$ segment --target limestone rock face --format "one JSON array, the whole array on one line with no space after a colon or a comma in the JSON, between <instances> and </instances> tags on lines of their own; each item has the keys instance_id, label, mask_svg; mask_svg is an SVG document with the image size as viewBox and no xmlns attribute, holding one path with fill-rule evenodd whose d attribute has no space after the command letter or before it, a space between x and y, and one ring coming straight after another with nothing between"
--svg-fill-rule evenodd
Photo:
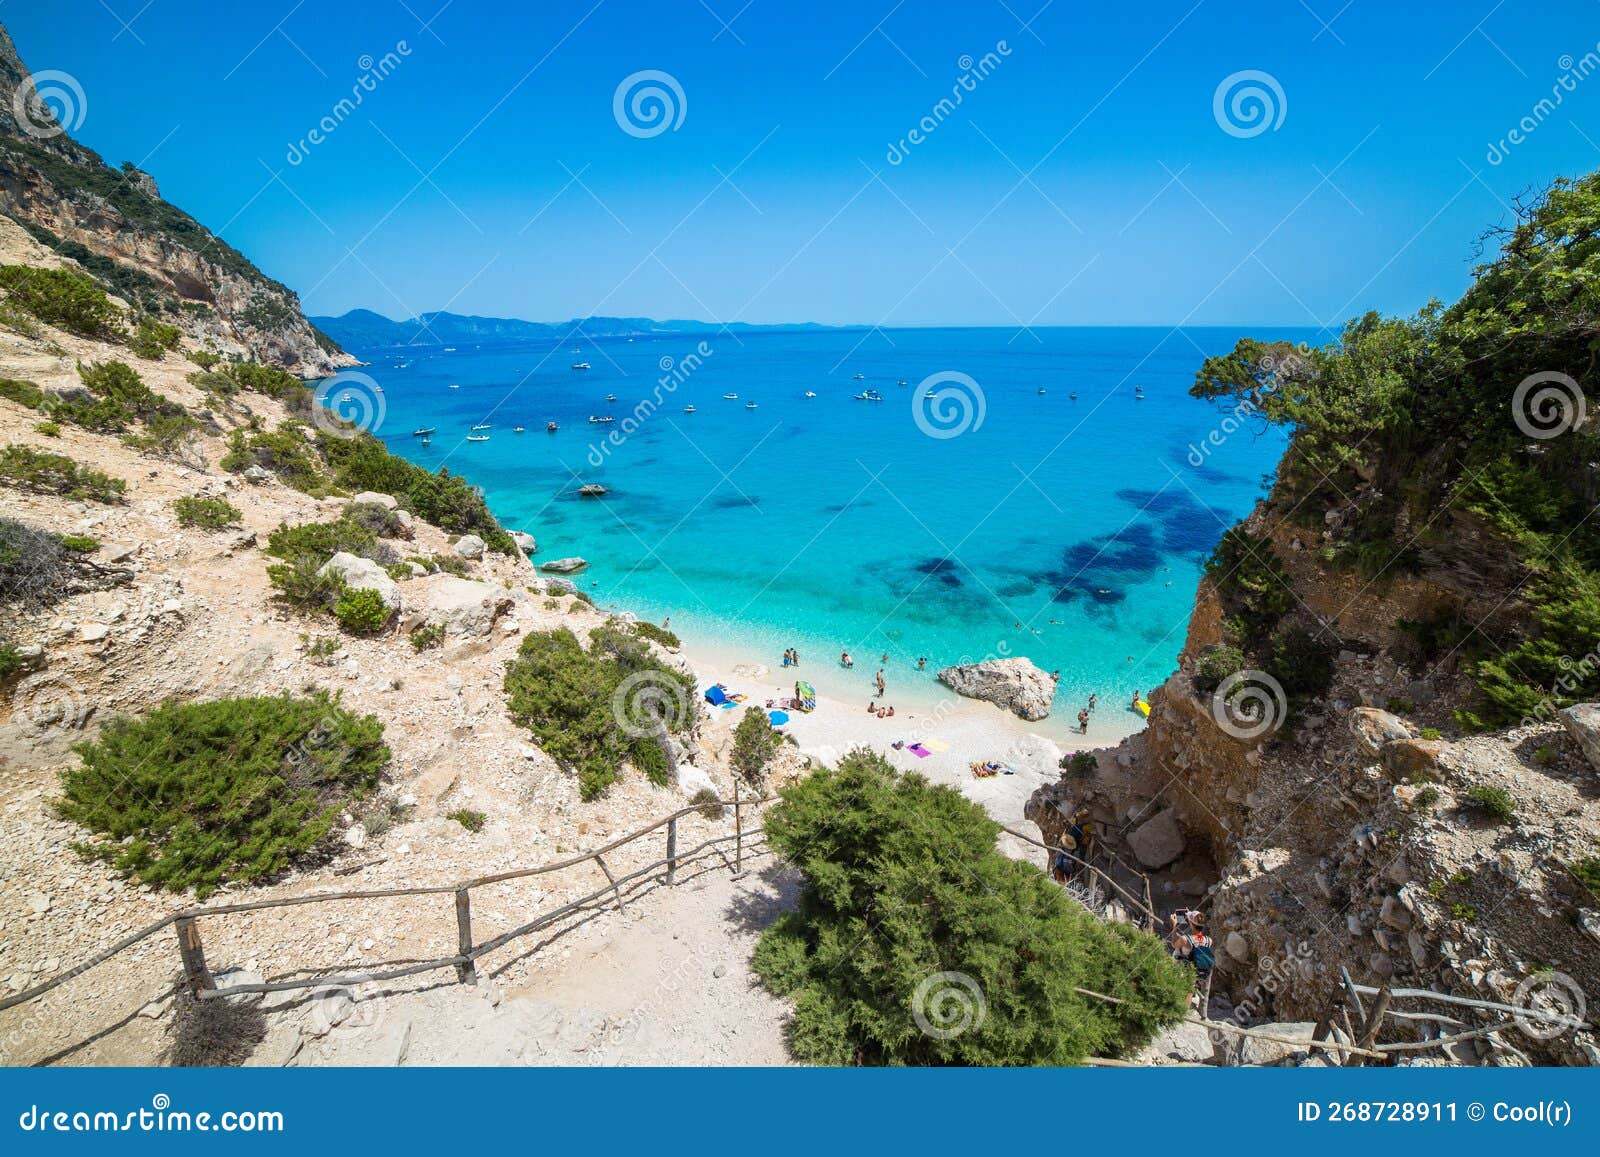
<instances>
[{"instance_id":1,"label":"limestone rock face","mask_svg":"<svg viewBox=\"0 0 1600 1157\"><path fill-rule=\"evenodd\" d=\"M509 610L513 602L504 589L487 583L464 579L441 572L410 582L412 620L416 623L431 622L443 625L450 635L485 636L489 634L497 617Z\"/></svg>"},{"instance_id":2,"label":"limestone rock face","mask_svg":"<svg viewBox=\"0 0 1600 1157\"><path fill-rule=\"evenodd\" d=\"M531 555L537 551L537 543L535 537L522 531L510 531L510 535L517 547L523 554Z\"/></svg>"},{"instance_id":3,"label":"limestone rock face","mask_svg":"<svg viewBox=\"0 0 1600 1157\"><path fill-rule=\"evenodd\" d=\"M386 494L368 491L359 493L349 500L349 505L380 505L391 512L397 508L398 502L394 497Z\"/></svg>"},{"instance_id":4,"label":"limestone rock face","mask_svg":"<svg viewBox=\"0 0 1600 1157\"><path fill-rule=\"evenodd\" d=\"M545 572L556 574L566 574L575 573L586 568L588 564L585 560L579 557L569 557L548 562L541 565L540 569Z\"/></svg>"},{"instance_id":5,"label":"limestone rock face","mask_svg":"<svg viewBox=\"0 0 1600 1157\"><path fill-rule=\"evenodd\" d=\"M1167 808L1144 822L1129 835L1129 845L1144 868L1153 870L1161 868L1181 857L1186 849L1186 839L1171 810Z\"/></svg>"},{"instance_id":6,"label":"limestone rock face","mask_svg":"<svg viewBox=\"0 0 1600 1157\"><path fill-rule=\"evenodd\" d=\"M1378 756L1386 742L1411 738L1410 728L1399 717L1377 708L1359 707L1350 712L1349 724L1361 747L1371 756Z\"/></svg>"},{"instance_id":7,"label":"limestone rock face","mask_svg":"<svg viewBox=\"0 0 1600 1157\"><path fill-rule=\"evenodd\" d=\"M355 589L368 589L376 591L390 610L399 610L402 602L399 586L377 562L346 552L338 552L317 572L319 577L336 576L343 580L346 586Z\"/></svg>"},{"instance_id":8,"label":"limestone rock face","mask_svg":"<svg viewBox=\"0 0 1600 1157\"><path fill-rule=\"evenodd\" d=\"M1012 712L1026 720L1041 720L1049 716L1056 688L1049 675L1026 658L1019 657L944 668L938 674L939 681L963 696L985 700Z\"/></svg>"},{"instance_id":9,"label":"limestone rock face","mask_svg":"<svg viewBox=\"0 0 1600 1157\"><path fill-rule=\"evenodd\" d=\"M1558 717L1562 725L1578 743L1592 766L1600 771L1600 703L1576 704L1559 712Z\"/></svg>"},{"instance_id":10,"label":"limestone rock face","mask_svg":"<svg viewBox=\"0 0 1600 1157\"><path fill-rule=\"evenodd\" d=\"M1449 745L1441 740L1417 739L1406 738L1391 741L1383 745L1381 752L1382 764L1395 776L1402 779L1414 775L1426 775L1432 773Z\"/></svg>"},{"instance_id":11,"label":"limestone rock face","mask_svg":"<svg viewBox=\"0 0 1600 1157\"><path fill-rule=\"evenodd\" d=\"M467 534L458 539L454 546L456 553L461 557L467 559L477 559L482 557L486 548L486 544L482 538L473 534Z\"/></svg>"}]
</instances>

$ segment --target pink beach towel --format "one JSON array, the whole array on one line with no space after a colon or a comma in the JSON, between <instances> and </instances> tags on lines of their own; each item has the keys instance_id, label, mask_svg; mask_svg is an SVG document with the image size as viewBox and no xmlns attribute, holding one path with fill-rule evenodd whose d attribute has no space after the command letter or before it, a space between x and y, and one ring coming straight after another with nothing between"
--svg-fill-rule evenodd
<instances>
[{"instance_id":1,"label":"pink beach towel","mask_svg":"<svg viewBox=\"0 0 1600 1157\"><path fill-rule=\"evenodd\" d=\"M919 758L928 758L932 753L920 743L909 745L906 749Z\"/></svg>"}]
</instances>

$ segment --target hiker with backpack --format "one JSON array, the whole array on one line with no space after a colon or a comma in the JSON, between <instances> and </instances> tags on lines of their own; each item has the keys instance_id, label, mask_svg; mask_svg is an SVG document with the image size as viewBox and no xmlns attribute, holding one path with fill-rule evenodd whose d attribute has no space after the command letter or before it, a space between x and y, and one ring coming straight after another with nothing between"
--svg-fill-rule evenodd
<instances>
[{"instance_id":1,"label":"hiker with backpack","mask_svg":"<svg viewBox=\"0 0 1600 1157\"><path fill-rule=\"evenodd\" d=\"M1082 865L1079 861L1066 853L1079 853L1083 847L1086 836L1084 824L1087 822L1088 814L1086 809L1080 809L1072 815L1069 827L1062 835L1061 842L1052 866L1052 876L1059 883L1064 884L1075 878L1081 871Z\"/></svg>"},{"instance_id":2,"label":"hiker with backpack","mask_svg":"<svg viewBox=\"0 0 1600 1157\"><path fill-rule=\"evenodd\" d=\"M1215 964L1214 946L1211 938L1206 934L1204 914L1198 910L1182 909L1172 914L1170 918L1172 929L1171 946L1175 956L1192 967L1195 972L1196 990L1203 991L1206 987Z\"/></svg>"}]
</instances>

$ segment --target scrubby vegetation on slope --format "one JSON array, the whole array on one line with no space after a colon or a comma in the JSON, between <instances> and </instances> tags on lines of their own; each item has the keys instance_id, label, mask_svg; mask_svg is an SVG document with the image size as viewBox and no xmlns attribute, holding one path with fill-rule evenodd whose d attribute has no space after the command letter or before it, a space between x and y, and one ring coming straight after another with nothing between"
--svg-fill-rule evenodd
<instances>
[{"instance_id":1,"label":"scrubby vegetation on slope","mask_svg":"<svg viewBox=\"0 0 1600 1157\"><path fill-rule=\"evenodd\" d=\"M1126 925L1102 923L1065 896L1041 871L996 852L997 825L954 788L933 786L916 774L899 775L881 756L858 749L840 763L787 787L765 818L768 840L804 874L799 910L781 917L761 938L753 966L774 991L795 1001L790 1043L799 1059L819 1064L918 1065L1061 1065L1128 1051L1183 1015L1192 979L1155 937ZM1120 999L1119 1005L1086 997L1077 987Z\"/></svg>"},{"instance_id":2,"label":"scrubby vegetation on slope","mask_svg":"<svg viewBox=\"0 0 1600 1157\"><path fill-rule=\"evenodd\" d=\"M105 838L78 846L80 851L159 888L183 890L192 886L202 898L227 881L250 882L270 878L318 847L329 835L335 818L348 802L374 789L390 756L377 718L350 714L324 693L304 698L281 696L165 704L143 720L117 719L106 725L98 741L78 746L83 765L63 773L62 816Z\"/></svg>"},{"instance_id":3,"label":"scrubby vegetation on slope","mask_svg":"<svg viewBox=\"0 0 1600 1157\"><path fill-rule=\"evenodd\" d=\"M1350 323L1337 343L1315 350L1245 339L1229 354L1206 360L1192 391L1198 397L1246 400L1268 421L1290 425L1293 434L1280 471L1274 504L1298 525L1332 533L1322 559L1381 583L1403 573L1492 567L1520 576L1504 591L1522 619L1515 637L1490 639L1446 608L1435 623L1410 625L1430 635L1437 654L1459 651L1482 696L1478 704L1458 717L1467 726L1513 723L1600 694L1600 662L1583 663L1600 644L1600 523L1591 517L1600 494L1600 425L1584 417L1594 373L1600 312L1600 174L1573 181L1559 180L1544 196L1520 206L1516 225L1488 235L1497 252L1454 306L1431 303L1412 318L1384 318L1372 313ZM1222 593L1232 609L1244 606L1243 630L1234 641L1258 650L1276 627L1281 599L1247 577ZM1258 571L1272 569L1269 544L1237 529L1224 542L1213 570L1222 574L1248 554Z\"/></svg>"}]
</instances>

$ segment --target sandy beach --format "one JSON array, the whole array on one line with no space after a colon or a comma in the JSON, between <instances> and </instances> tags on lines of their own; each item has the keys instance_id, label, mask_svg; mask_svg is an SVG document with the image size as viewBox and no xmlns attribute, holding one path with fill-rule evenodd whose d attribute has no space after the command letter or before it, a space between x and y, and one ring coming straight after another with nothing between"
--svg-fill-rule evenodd
<instances>
[{"instance_id":1,"label":"sandy beach","mask_svg":"<svg viewBox=\"0 0 1600 1157\"><path fill-rule=\"evenodd\" d=\"M1081 704L1056 704L1056 715L1032 724L990 704L961 697L938 682L933 671L884 669L888 690L881 704L894 704L895 717L880 719L866 711L878 665L858 657L855 668L845 671L835 662L805 662L797 669L752 662L749 657L686 641L683 656L695 673L700 692L714 682L747 696L746 705L762 706L792 696L796 678L807 679L817 690L817 709L810 713L792 712L781 730L793 737L804 754L831 763L854 747L866 747L885 755L896 768L917 771L933 782L956 786L998 821L1012 826L1022 821L1025 802L1039 786L1057 780L1062 754L1112 745L1143 728L1143 720L1126 710L1126 704L1101 702L1092 716L1088 735L1080 735L1071 724ZM969 768L977 760L995 760L1015 772L978 780ZM733 729L743 711L736 709L712 709L712 726ZM946 747L924 758L892 745L901 740L906 746L931 740Z\"/></svg>"}]
</instances>

